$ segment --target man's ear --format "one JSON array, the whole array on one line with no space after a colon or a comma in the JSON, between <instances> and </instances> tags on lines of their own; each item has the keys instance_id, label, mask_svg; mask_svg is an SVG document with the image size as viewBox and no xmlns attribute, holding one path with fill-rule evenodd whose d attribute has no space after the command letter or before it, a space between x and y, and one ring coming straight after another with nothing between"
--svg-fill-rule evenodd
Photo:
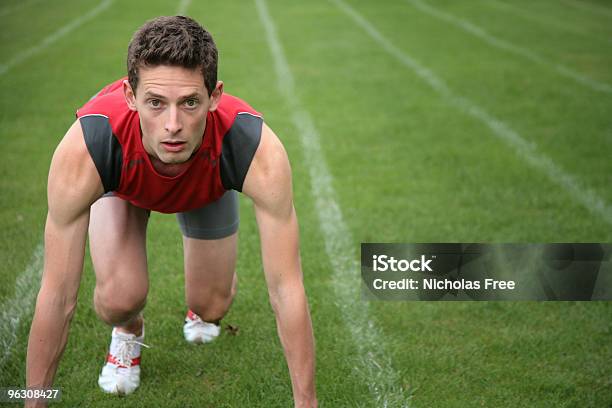
<instances>
[{"instance_id":1,"label":"man's ear","mask_svg":"<svg viewBox=\"0 0 612 408\"><path fill-rule=\"evenodd\" d=\"M217 81L217 83L210 97L211 103L209 109L211 112L217 109L219 103L221 99L221 97L223 93L223 82L221 81Z\"/></svg>"},{"instance_id":2,"label":"man's ear","mask_svg":"<svg viewBox=\"0 0 612 408\"><path fill-rule=\"evenodd\" d=\"M138 110L136 108L135 93L132 89L132 88L128 80L124 80L123 83L123 90L125 99L128 106L130 110L134 111Z\"/></svg>"}]
</instances>

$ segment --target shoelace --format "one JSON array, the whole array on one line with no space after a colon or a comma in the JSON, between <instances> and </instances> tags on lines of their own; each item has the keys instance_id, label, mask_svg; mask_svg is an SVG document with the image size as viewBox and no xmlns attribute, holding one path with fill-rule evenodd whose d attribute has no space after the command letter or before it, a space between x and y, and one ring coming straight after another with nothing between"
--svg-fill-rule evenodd
<instances>
[{"instance_id":1,"label":"shoelace","mask_svg":"<svg viewBox=\"0 0 612 408\"><path fill-rule=\"evenodd\" d=\"M121 341L118 347L117 354L115 358L120 364L128 368L132 366L132 354L134 350L134 345L140 345L150 349L150 346L138 341L134 339L125 340Z\"/></svg>"}]
</instances>

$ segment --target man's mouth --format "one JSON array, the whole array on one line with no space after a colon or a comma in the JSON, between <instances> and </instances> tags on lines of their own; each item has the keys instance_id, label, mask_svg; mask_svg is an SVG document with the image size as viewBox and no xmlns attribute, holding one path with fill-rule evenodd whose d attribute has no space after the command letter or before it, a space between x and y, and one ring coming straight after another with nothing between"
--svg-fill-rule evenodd
<instances>
[{"instance_id":1,"label":"man's mouth","mask_svg":"<svg viewBox=\"0 0 612 408\"><path fill-rule=\"evenodd\" d=\"M182 141L163 141L165 142L161 142L162 146L164 147L166 151L171 152L179 152L183 150L186 145L186 142Z\"/></svg>"}]
</instances>

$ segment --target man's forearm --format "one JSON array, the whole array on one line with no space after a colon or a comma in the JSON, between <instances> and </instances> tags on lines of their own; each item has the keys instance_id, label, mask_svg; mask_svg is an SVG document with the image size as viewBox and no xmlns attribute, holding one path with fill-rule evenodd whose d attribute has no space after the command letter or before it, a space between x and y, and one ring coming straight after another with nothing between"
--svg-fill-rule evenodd
<instances>
[{"instance_id":1,"label":"man's forearm","mask_svg":"<svg viewBox=\"0 0 612 408\"><path fill-rule=\"evenodd\" d=\"M275 306L278 334L283 346L292 382L293 392L296 407L307 407L316 406L315 377L315 356L312 326L305 294L302 289L284 297L277 302Z\"/></svg>"},{"instance_id":2,"label":"man's forearm","mask_svg":"<svg viewBox=\"0 0 612 408\"><path fill-rule=\"evenodd\" d=\"M67 299L42 288L39 294L30 332L28 344L26 374L27 387L48 387L52 385L58 364L66 344L69 324L73 314L75 305L71 300L68 304Z\"/></svg>"}]
</instances>

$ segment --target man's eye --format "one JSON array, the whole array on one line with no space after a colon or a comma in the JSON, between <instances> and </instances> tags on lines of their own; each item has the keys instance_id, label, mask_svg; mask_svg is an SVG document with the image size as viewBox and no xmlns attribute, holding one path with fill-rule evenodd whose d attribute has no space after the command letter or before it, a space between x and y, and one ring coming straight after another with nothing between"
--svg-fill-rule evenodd
<instances>
[{"instance_id":1,"label":"man's eye","mask_svg":"<svg viewBox=\"0 0 612 408\"><path fill-rule=\"evenodd\" d=\"M150 99L148 102L151 107L155 108L159 108L161 105L161 101L157 99Z\"/></svg>"},{"instance_id":2,"label":"man's eye","mask_svg":"<svg viewBox=\"0 0 612 408\"><path fill-rule=\"evenodd\" d=\"M190 108L194 108L198 106L198 103L199 101L195 99L189 99L185 101L185 105Z\"/></svg>"}]
</instances>

